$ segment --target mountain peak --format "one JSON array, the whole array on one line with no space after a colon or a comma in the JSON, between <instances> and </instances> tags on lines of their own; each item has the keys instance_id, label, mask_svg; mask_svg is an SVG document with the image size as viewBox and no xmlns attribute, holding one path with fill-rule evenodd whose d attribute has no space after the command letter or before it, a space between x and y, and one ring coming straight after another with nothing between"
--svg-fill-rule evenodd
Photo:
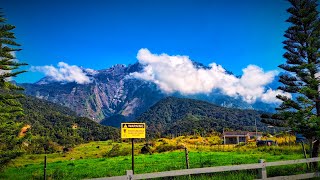
<instances>
[{"instance_id":1,"label":"mountain peak","mask_svg":"<svg viewBox=\"0 0 320 180\"><path fill-rule=\"evenodd\" d=\"M228 96L219 91L214 91L207 94L200 94L188 95L177 93L168 94L161 91L155 83L134 78L127 78L131 73L143 71L144 65L137 62L127 66L120 64L115 65L107 69L100 70L82 69L90 79L91 83L79 84L76 82L56 81L50 77L45 77L36 83L32 84L22 84L25 89L26 94L50 101L69 107L79 115L88 117L99 122L104 120L104 122L110 118L120 115L124 116L124 119L130 121L140 115L161 99L167 97L164 101L168 101L188 103L190 101L178 98L176 97L189 98L201 100L219 105L243 109L254 108L260 110L265 110L269 111L274 107L263 103L254 104L250 104L238 98ZM199 68L209 68L200 63L194 62L194 65Z\"/></svg>"}]
</instances>

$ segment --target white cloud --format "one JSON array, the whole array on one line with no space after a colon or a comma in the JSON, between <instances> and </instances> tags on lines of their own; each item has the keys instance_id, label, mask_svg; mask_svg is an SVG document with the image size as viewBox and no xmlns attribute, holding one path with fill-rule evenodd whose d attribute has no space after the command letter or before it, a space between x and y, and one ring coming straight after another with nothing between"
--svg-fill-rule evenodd
<instances>
[{"instance_id":1,"label":"white cloud","mask_svg":"<svg viewBox=\"0 0 320 180\"><path fill-rule=\"evenodd\" d=\"M269 103L276 102L280 102L280 100L275 97L279 94L284 94L283 91L279 90L275 90L269 89L261 96L261 100L264 102ZM291 95L287 93L285 93L285 95L291 98Z\"/></svg>"},{"instance_id":2,"label":"white cloud","mask_svg":"<svg viewBox=\"0 0 320 180\"><path fill-rule=\"evenodd\" d=\"M277 90L270 89L266 90L265 86L273 81L274 77L279 73L275 71L264 72L260 67L253 65L249 65L243 69L243 75L239 78L233 75L228 74L223 67L214 63L210 64L210 69L196 68L188 56L172 56L165 54L153 54L147 49L140 49L137 55L139 62L145 66L142 72L135 72L130 74L131 77L146 80L154 83L164 92L168 93L179 92L186 95L190 94L209 93L216 89L220 90L226 95L234 97L240 97L245 101L249 103L254 103L257 99L267 103L271 103L280 102L274 97L278 94L284 94L290 97L290 94Z\"/></svg>"},{"instance_id":3,"label":"white cloud","mask_svg":"<svg viewBox=\"0 0 320 180\"><path fill-rule=\"evenodd\" d=\"M84 69L84 70L87 74L94 75L98 74L98 71L97 71L93 69L87 68L88 69Z\"/></svg>"},{"instance_id":4,"label":"white cloud","mask_svg":"<svg viewBox=\"0 0 320 180\"><path fill-rule=\"evenodd\" d=\"M67 63L63 62L59 62L57 68L51 65L49 66L32 66L31 69L33 71L37 71L42 72L47 76L56 81L69 82L75 82L79 84L86 84L91 82L90 78L87 75L85 71L81 68L75 65L68 65ZM87 72L90 72L92 70L87 70Z\"/></svg>"},{"instance_id":5,"label":"white cloud","mask_svg":"<svg viewBox=\"0 0 320 180\"><path fill-rule=\"evenodd\" d=\"M4 70L0 69L0 75L4 75L5 74L10 73L13 71L11 70ZM15 60L16 56L16 52L14 51L13 51L9 53L14 57L14 59L12 59L12 61L17 62L19 61L16 59ZM13 80L13 77L8 77L3 79L6 81L10 81ZM0 59L1 61L1 57Z\"/></svg>"},{"instance_id":6,"label":"white cloud","mask_svg":"<svg viewBox=\"0 0 320 180\"><path fill-rule=\"evenodd\" d=\"M0 75L2 75L12 72L9 70L1 70L0 68ZM12 79L12 77L8 77L3 79L5 80L3 81L11 81Z\"/></svg>"}]
</instances>

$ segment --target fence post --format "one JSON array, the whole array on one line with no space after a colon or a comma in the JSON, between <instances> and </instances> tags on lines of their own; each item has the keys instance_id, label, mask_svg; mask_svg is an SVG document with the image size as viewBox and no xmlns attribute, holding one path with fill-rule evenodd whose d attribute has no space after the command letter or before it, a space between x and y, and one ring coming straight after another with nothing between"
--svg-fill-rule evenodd
<instances>
[{"instance_id":1,"label":"fence post","mask_svg":"<svg viewBox=\"0 0 320 180\"><path fill-rule=\"evenodd\" d=\"M127 180L132 180L133 178L133 171L131 170L127 170Z\"/></svg>"},{"instance_id":2,"label":"fence post","mask_svg":"<svg viewBox=\"0 0 320 180\"><path fill-rule=\"evenodd\" d=\"M186 164L186 168L189 169L189 161L188 150L186 146L185 148L185 154Z\"/></svg>"},{"instance_id":3,"label":"fence post","mask_svg":"<svg viewBox=\"0 0 320 180\"><path fill-rule=\"evenodd\" d=\"M264 159L260 159L259 158L258 163L261 163L262 164L262 168L260 169L258 169L258 178L261 179L267 179L267 173L265 164L265 160Z\"/></svg>"},{"instance_id":4,"label":"fence post","mask_svg":"<svg viewBox=\"0 0 320 180\"><path fill-rule=\"evenodd\" d=\"M45 155L44 158L44 180L46 180L46 176L48 175L46 175L47 161L47 155Z\"/></svg>"}]
</instances>

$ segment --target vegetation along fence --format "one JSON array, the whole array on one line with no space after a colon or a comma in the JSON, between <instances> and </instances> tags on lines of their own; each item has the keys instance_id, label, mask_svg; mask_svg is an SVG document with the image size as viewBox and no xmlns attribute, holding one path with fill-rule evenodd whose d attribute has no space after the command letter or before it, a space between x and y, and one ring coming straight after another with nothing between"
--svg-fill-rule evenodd
<instances>
[{"instance_id":1,"label":"vegetation along fence","mask_svg":"<svg viewBox=\"0 0 320 180\"><path fill-rule=\"evenodd\" d=\"M291 179L289 180L298 179L304 179L316 177L320 177L318 172L310 173L295 175L287 176L267 177L267 171L266 167L297 164L316 162L320 161L320 158L306 158L308 159L290 160L286 161L270 162L266 162L261 158L258 163L252 164L235 165L229 166L224 166L212 167L200 168L188 169L169 171L151 173L141 174L133 174L131 170L127 170L127 175L121 176L97 178L93 180L127 180L146 179L155 178L170 177L187 175L200 174L220 172L231 171L243 170L258 169L258 178L261 179L275 180L282 179Z\"/></svg>"}]
</instances>

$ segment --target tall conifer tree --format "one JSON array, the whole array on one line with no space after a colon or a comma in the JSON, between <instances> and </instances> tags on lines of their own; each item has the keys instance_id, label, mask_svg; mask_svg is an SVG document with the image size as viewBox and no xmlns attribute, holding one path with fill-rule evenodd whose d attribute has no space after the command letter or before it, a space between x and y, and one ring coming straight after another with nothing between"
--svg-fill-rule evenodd
<instances>
[{"instance_id":1,"label":"tall conifer tree","mask_svg":"<svg viewBox=\"0 0 320 180\"><path fill-rule=\"evenodd\" d=\"M17 99L23 97L18 91L23 89L10 82L11 78L16 76L26 71L17 70L20 66L27 65L24 63L19 63L15 58L15 52L21 50L14 47L21 46L15 42L15 37L13 32L10 32L16 27L12 25L7 24L3 14L0 11L0 169L12 159L19 155L20 153L18 149L19 145L19 139L17 136L20 128L18 124L14 121L17 116L22 115L22 109L21 105Z\"/></svg>"},{"instance_id":2,"label":"tall conifer tree","mask_svg":"<svg viewBox=\"0 0 320 180\"><path fill-rule=\"evenodd\" d=\"M320 136L320 107L319 84L320 71L319 67L320 57L320 23L318 15L316 0L289 0L291 7L287 11L290 15L286 22L290 23L290 27L285 32L284 36L286 39L283 43L286 51L283 56L286 60L285 63L278 66L287 72L280 76L280 82L284 85L278 88L292 94L292 98L281 95L276 96L283 103L277 108L278 113L270 117L266 116L263 117L267 123L285 125L289 127L295 132L300 133L307 137L310 141L311 148L313 148L311 155L313 157L318 157L318 153Z\"/></svg>"}]
</instances>

